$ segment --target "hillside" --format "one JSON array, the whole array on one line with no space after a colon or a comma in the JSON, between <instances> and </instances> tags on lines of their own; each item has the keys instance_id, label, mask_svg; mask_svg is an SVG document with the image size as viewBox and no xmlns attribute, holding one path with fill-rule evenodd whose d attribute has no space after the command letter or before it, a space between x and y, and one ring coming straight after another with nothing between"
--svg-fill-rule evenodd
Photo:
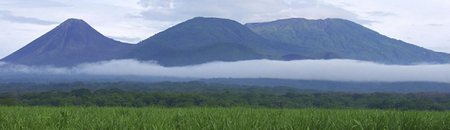
<instances>
[{"instance_id":1,"label":"hillside","mask_svg":"<svg viewBox=\"0 0 450 130\"><path fill-rule=\"evenodd\" d=\"M295 51L291 45L283 44L265 39L250 30L243 25L235 21L227 19L197 17L174 26L147 39L138 44L138 47L132 51L129 57L141 60L154 60L159 62L157 63L167 66L176 66L197 64L215 61L232 61L258 59L278 59L282 56L290 53L294 53Z\"/></svg>"},{"instance_id":2,"label":"hillside","mask_svg":"<svg viewBox=\"0 0 450 130\"><path fill-rule=\"evenodd\" d=\"M83 20L75 19L69 19L64 22L49 32L38 38L19 50L1 60L8 62L19 64L38 66L40 65L63 66L72 66L84 63L95 62L114 59L119 57L130 50L133 45L122 43L106 37L98 32L85 22Z\"/></svg>"},{"instance_id":3,"label":"hillside","mask_svg":"<svg viewBox=\"0 0 450 130\"><path fill-rule=\"evenodd\" d=\"M265 38L276 41L282 42L301 47L323 54L328 54L334 58L350 59L370 61L391 64L411 64L427 62L428 63L446 63L450 62L450 55L444 53L436 52L398 40L387 37L356 23L346 20L338 19L311 20L299 18L293 18L261 23L252 23L246 24L247 27Z\"/></svg>"}]
</instances>

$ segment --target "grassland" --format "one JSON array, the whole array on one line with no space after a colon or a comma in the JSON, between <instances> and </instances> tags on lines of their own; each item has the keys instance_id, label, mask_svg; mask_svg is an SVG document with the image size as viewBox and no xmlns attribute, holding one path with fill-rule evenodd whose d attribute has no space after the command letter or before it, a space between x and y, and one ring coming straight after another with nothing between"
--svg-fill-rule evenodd
<instances>
[{"instance_id":1,"label":"grassland","mask_svg":"<svg viewBox=\"0 0 450 130\"><path fill-rule=\"evenodd\" d=\"M310 129L314 130L319 129L349 129L362 130L360 129L376 130L387 129L424 130L428 129L433 130L450 129L450 112L407 111L379 110L365 110L343 109L339 110L331 109L267 109L259 108L255 109L251 108L137 108L115 107L0 107L0 129L6 129L10 130L19 129L103 129L111 130L115 129L119 130L132 129L155 129L159 130L170 129L204 130L225 129L241 129L245 130L254 129L262 130L267 129L300 129L305 130Z\"/></svg>"}]
</instances>

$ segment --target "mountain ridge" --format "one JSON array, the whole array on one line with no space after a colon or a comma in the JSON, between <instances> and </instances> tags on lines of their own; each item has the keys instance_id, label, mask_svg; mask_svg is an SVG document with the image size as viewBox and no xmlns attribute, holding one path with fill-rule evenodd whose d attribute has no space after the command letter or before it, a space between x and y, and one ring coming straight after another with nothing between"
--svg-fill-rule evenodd
<instances>
[{"instance_id":1,"label":"mountain ridge","mask_svg":"<svg viewBox=\"0 0 450 130\"><path fill-rule=\"evenodd\" d=\"M245 24L229 19L206 17L195 17L169 28L134 45L117 41L107 37L97 31L83 20L71 18L65 21L53 29L12 54L0 60L17 64L32 65L49 65L65 67L86 63L119 59L136 59L142 61L153 60L164 66L179 66L199 64L216 61L233 61L259 59L284 60L323 59L349 59L369 61L390 64L411 64L423 62L430 63L450 63L450 54L430 50L398 40L390 38L356 23L347 20L332 18L317 20L312 20L301 18L282 19L270 22L249 23Z\"/></svg>"},{"instance_id":2,"label":"mountain ridge","mask_svg":"<svg viewBox=\"0 0 450 130\"><path fill-rule=\"evenodd\" d=\"M257 59L261 59L265 58L270 59L276 59L283 55L290 54L286 50L290 49L290 45L282 44L265 39L238 22L229 19L200 17L196 17L169 28L139 43L131 57L141 60L156 60L161 64L167 66L173 66L199 64L214 61L231 61Z\"/></svg>"},{"instance_id":3,"label":"mountain ridge","mask_svg":"<svg viewBox=\"0 0 450 130\"><path fill-rule=\"evenodd\" d=\"M30 65L72 66L74 66L83 63L96 62L104 60L111 60L118 56L117 54L122 51L126 51L130 44L128 44L116 41L105 36L97 31L84 21L80 19L71 18L65 21L50 31L46 33L17 51L6 57L2 61L10 62L19 64Z\"/></svg>"},{"instance_id":4,"label":"mountain ridge","mask_svg":"<svg viewBox=\"0 0 450 130\"><path fill-rule=\"evenodd\" d=\"M295 45L316 50L320 52L328 52L337 55L339 58L370 61L389 64L412 64L425 62L428 63L450 63L450 55L445 53L432 51L406 42L388 37L354 22L342 19L332 18L316 20L312 20L301 18L292 18L288 19L282 19L270 22L250 23L244 24L256 33L268 39Z\"/></svg>"}]
</instances>

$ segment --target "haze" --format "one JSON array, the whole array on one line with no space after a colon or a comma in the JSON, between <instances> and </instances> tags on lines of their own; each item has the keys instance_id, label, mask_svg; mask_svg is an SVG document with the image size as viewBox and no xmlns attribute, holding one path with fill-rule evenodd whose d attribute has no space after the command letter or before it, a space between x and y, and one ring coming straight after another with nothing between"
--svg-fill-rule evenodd
<instances>
[{"instance_id":1,"label":"haze","mask_svg":"<svg viewBox=\"0 0 450 130\"><path fill-rule=\"evenodd\" d=\"M75 74L102 75L108 76L113 75L125 76L129 75L140 76L157 76L187 78L267 78L290 79L322 80L343 81L371 81L390 82L413 81L440 82L450 83L450 64L441 64L437 65L427 64L421 64L408 66L394 65L386 65L369 62L350 60L311 60L289 61L255 60L232 62L215 62L192 66L176 67L164 67L152 62L141 62L129 59L127 60L116 60L104 62L80 65L76 67L68 68L40 67L32 67L20 65L13 65L4 63L0 63L0 74L9 74L13 73L28 74L54 74L71 75Z\"/></svg>"}]
</instances>

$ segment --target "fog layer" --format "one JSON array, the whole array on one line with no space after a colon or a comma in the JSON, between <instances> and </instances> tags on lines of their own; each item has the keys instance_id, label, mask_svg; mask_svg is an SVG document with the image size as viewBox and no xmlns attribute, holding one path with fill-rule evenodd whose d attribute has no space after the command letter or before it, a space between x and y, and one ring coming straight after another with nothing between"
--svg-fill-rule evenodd
<instances>
[{"instance_id":1,"label":"fog layer","mask_svg":"<svg viewBox=\"0 0 450 130\"><path fill-rule=\"evenodd\" d=\"M369 62L350 60L310 60L288 61L258 60L254 60L231 62L215 62L198 65L178 67L164 67L152 62L141 62L134 60L114 60L111 61L87 64L83 64L78 66L69 68L41 67L34 67L19 65L15 65L4 63L0 63L0 75L15 74L60 74L65 75L78 74L101 75L123 75L146 76L184 77L193 78L266 78L289 79L318 80L347 81L381 81L386 82L417 81L442 82L450 83L450 64L426 64L405 66L403 65L386 65Z\"/></svg>"}]
</instances>

